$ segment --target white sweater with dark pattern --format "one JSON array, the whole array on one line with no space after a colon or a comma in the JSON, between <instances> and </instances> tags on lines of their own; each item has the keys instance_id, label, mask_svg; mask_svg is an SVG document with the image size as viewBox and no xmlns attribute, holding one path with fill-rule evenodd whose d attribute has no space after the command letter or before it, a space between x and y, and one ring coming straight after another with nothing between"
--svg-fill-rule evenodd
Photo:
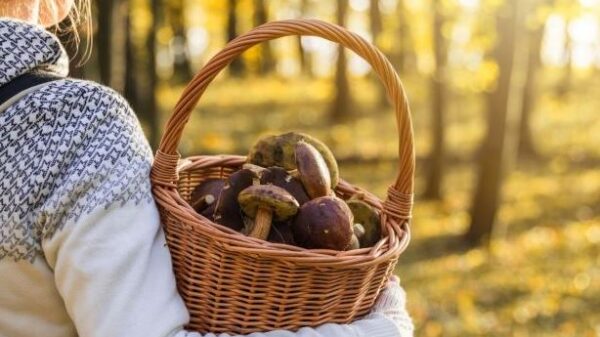
<instances>
[{"instance_id":1,"label":"white sweater with dark pattern","mask_svg":"<svg viewBox=\"0 0 600 337\"><path fill-rule=\"evenodd\" d=\"M170 257L150 190L149 177L152 155L135 116L124 99L111 90L93 83L65 78L50 83L26 95L0 112L0 337L70 337L136 337L199 336L181 329L188 320L188 313L176 290ZM0 86L29 71L42 70L66 77L68 65L66 54L55 37L40 27L13 20L0 19ZM370 336L410 336L413 328L407 315L405 328L382 313L373 313L366 318L348 325L327 324L314 329L307 327L296 332L274 331L253 336ZM395 308L405 315L403 291Z\"/></svg>"}]
</instances>

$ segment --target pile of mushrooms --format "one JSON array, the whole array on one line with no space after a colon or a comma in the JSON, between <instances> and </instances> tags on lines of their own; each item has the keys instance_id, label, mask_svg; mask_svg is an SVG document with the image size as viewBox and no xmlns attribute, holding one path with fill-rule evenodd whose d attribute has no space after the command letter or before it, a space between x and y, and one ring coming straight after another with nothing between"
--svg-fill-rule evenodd
<instances>
[{"instance_id":1,"label":"pile of mushrooms","mask_svg":"<svg viewBox=\"0 0 600 337\"><path fill-rule=\"evenodd\" d=\"M278 243L289 244L311 249L349 250L373 246L381 237L379 214L373 207L358 199L343 200L337 197L333 191L339 180L337 163L330 150L321 142L305 134L291 132L285 134L262 138L253 146L243 167L225 179L208 179L200 183L191 194L190 205L200 214L214 222L230 228L249 236Z\"/></svg>"}]
</instances>

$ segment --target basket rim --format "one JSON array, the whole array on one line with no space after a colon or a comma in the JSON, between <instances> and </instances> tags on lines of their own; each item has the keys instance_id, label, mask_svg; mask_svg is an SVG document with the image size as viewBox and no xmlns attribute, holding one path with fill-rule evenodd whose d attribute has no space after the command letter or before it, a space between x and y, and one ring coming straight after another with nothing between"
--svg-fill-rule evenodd
<instances>
[{"instance_id":1,"label":"basket rim","mask_svg":"<svg viewBox=\"0 0 600 337\"><path fill-rule=\"evenodd\" d=\"M324 249L307 249L291 245L270 242L247 236L234 230L215 223L197 213L181 196L176 188L155 184L152 189L157 204L167 211L169 215L161 215L174 217L176 221L191 230L209 236L214 240L218 240L227 250L234 252L241 252L288 261L292 263L316 266L346 268L363 268L396 258L406 249L410 240L410 228L408 220L398 223L383 211L381 200L370 193L352 185L341 178L337 188L352 191L363 191L367 193L369 199L374 198L379 202L379 209L381 213L382 227L387 230L379 242L372 247L345 251L340 251ZM240 167L245 161L246 156L232 155L201 155L188 157L181 160L177 169L178 173L193 169L205 169L213 167ZM170 222L162 221L165 226Z\"/></svg>"}]
</instances>

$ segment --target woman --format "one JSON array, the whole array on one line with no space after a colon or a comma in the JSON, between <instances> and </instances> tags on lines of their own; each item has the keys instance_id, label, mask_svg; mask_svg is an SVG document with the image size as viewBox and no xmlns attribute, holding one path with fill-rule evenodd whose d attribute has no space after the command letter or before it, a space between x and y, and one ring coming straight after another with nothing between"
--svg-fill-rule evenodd
<instances>
[{"instance_id":1,"label":"woman","mask_svg":"<svg viewBox=\"0 0 600 337\"><path fill-rule=\"evenodd\" d=\"M3 105L0 114L0 337L38 336L53 337L81 336L86 337L133 337L200 336L182 329L189 319L187 310L176 290L170 257L150 190L149 175L152 155L135 116L125 100L112 90L90 82L64 78L40 85ZM76 9L73 0L0 0L0 89L23 74L42 71L63 77L67 75L68 59L56 37L43 28L55 25ZM405 296L396 279L390 283L369 315L348 325L326 324L316 328L303 328L296 332L274 331L253 335L274 337L281 336L412 336L412 324L405 310Z\"/></svg>"}]
</instances>

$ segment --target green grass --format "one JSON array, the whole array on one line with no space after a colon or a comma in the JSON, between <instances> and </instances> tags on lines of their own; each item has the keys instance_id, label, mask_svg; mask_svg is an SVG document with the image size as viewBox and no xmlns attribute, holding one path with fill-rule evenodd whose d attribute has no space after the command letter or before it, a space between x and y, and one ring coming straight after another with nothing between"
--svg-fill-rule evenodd
<instances>
[{"instance_id":1,"label":"green grass","mask_svg":"<svg viewBox=\"0 0 600 337\"><path fill-rule=\"evenodd\" d=\"M490 250L465 249L460 239L469 222L468 212L475 172L473 156L485 130L483 105L480 95L452 94L447 126L449 155L443 201L427 202L417 199L414 212L412 244L400 260L397 270L409 294L409 307L420 336L578 336L587 337L600 336L600 160L600 121L597 110L600 105L600 96L594 92L595 84L586 79L565 98L557 99L548 94L541 97L533 119L533 130L542 159L515 165L508 175L503 190L504 197ZM208 89L186 130L181 148L183 154L245 153L259 135L292 130L308 132L328 144L339 159L342 177L383 197L395 177L397 140L393 115L390 108L377 108L375 87L368 80L356 80L352 84L358 107L356 114L343 124L330 126L325 115L332 91L328 81L265 79L218 80ZM421 163L429 148L427 83L410 76L406 82L413 112L418 162L416 181L417 194L424 188L424 172ZM159 98L165 108L174 106L179 90L165 88Z\"/></svg>"}]
</instances>

